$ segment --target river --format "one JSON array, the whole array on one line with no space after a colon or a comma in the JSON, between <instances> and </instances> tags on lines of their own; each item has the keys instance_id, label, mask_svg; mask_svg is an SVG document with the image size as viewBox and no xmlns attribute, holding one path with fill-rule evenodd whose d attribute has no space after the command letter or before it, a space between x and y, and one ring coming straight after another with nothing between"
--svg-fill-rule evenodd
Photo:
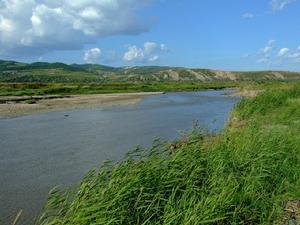
<instances>
[{"instance_id":1,"label":"river","mask_svg":"<svg viewBox=\"0 0 300 225\"><path fill-rule=\"evenodd\" d=\"M79 182L86 172L95 167L101 166L102 162L107 159L116 160L122 159L128 151L137 145L149 146L155 138L171 140L179 136L179 131L191 129L193 121L198 121L199 126L213 132L218 132L223 128L233 107L240 98L224 96L225 91L215 91L168 93L161 95L147 97L138 103L133 105L63 111L31 115L8 119L0 119L0 223L10 224L13 217L22 209L21 224L27 224L38 216L47 198L48 191L57 184L67 188Z\"/></svg>"}]
</instances>

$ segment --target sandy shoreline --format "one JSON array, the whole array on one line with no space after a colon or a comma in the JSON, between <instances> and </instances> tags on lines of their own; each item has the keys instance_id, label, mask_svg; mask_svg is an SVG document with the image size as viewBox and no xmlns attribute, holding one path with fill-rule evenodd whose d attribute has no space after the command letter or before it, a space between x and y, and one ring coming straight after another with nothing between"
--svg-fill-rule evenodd
<instances>
[{"instance_id":1,"label":"sandy shoreline","mask_svg":"<svg viewBox=\"0 0 300 225\"><path fill-rule=\"evenodd\" d=\"M248 97L252 98L257 96L257 95L263 91L260 90L240 90L234 93L226 94L226 96L235 97Z\"/></svg>"},{"instance_id":2,"label":"sandy shoreline","mask_svg":"<svg viewBox=\"0 0 300 225\"><path fill-rule=\"evenodd\" d=\"M143 92L139 93L128 93L106 94L100 94L78 95L70 95L65 97L57 96L46 96L45 99L38 99L43 96L35 96L38 100L33 104L29 104L23 101L26 97L7 96L2 96L0 100L2 99L2 105L0 102L0 118L9 118L39 113L55 111L59 111L73 109L91 108L96 107L133 104L137 103L145 97L154 95L163 94L163 92Z\"/></svg>"}]
</instances>

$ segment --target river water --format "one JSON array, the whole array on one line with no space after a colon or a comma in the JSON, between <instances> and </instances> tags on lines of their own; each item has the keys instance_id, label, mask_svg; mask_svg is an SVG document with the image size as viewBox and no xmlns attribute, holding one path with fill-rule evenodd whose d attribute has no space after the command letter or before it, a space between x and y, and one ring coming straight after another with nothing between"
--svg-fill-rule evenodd
<instances>
[{"instance_id":1,"label":"river water","mask_svg":"<svg viewBox=\"0 0 300 225\"><path fill-rule=\"evenodd\" d=\"M231 91L221 91L191 92L170 93L148 97L134 105L118 106L102 108L85 109L45 113L9 119L0 119L0 224L10 224L13 217L22 209L21 224L27 224L38 216L47 198L47 193L53 186L60 185L66 187L71 186L79 182L86 172L95 167L101 166L102 162L107 159L114 160L121 160L129 150L133 149L136 145L149 146L154 139L158 138L171 140L178 137L179 131L190 130L194 121L198 121L199 126L214 132L220 131L224 126L233 107L240 98L224 96L225 92Z\"/></svg>"}]
</instances>

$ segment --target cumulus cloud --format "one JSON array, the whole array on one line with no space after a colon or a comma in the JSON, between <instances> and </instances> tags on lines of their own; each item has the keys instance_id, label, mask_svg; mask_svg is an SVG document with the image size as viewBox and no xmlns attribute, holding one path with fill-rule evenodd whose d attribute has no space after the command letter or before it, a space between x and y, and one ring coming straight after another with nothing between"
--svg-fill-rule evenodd
<instances>
[{"instance_id":1,"label":"cumulus cloud","mask_svg":"<svg viewBox=\"0 0 300 225\"><path fill-rule=\"evenodd\" d=\"M101 49L97 48L94 48L87 50L84 55L84 61L87 63L96 63L100 57L101 55Z\"/></svg>"},{"instance_id":2,"label":"cumulus cloud","mask_svg":"<svg viewBox=\"0 0 300 225\"><path fill-rule=\"evenodd\" d=\"M133 61L143 61L145 60L145 56L143 51L142 49L137 47L136 45L133 45L128 47L128 51L124 53L123 60L126 61L130 62Z\"/></svg>"},{"instance_id":3,"label":"cumulus cloud","mask_svg":"<svg viewBox=\"0 0 300 225\"><path fill-rule=\"evenodd\" d=\"M160 44L160 49L161 51L165 51L168 52L170 50L166 44Z\"/></svg>"},{"instance_id":4,"label":"cumulus cloud","mask_svg":"<svg viewBox=\"0 0 300 225\"><path fill-rule=\"evenodd\" d=\"M289 58L293 59L295 62L300 62L300 45L295 52L289 55Z\"/></svg>"},{"instance_id":5,"label":"cumulus cloud","mask_svg":"<svg viewBox=\"0 0 300 225\"><path fill-rule=\"evenodd\" d=\"M273 11L280 11L284 9L285 7L292 3L296 1L297 0L271 0L270 3L271 7Z\"/></svg>"},{"instance_id":6,"label":"cumulus cloud","mask_svg":"<svg viewBox=\"0 0 300 225\"><path fill-rule=\"evenodd\" d=\"M277 56L280 57L286 57L288 54L290 50L287 48L281 48L278 53Z\"/></svg>"},{"instance_id":7,"label":"cumulus cloud","mask_svg":"<svg viewBox=\"0 0 300 225\"><path fill-rule=\"evenodd\" d=\"M291 62L300 63L300 46L294 50L291 49L286 47L280 48L277 54L272 54L273 51L275 47L275 42L274 40L270 40L266 46L260 50L259 55L258 53L259 59L258 57L257 63L267 63L275 65L275 64L282 63L283 61L287 62Z\"/></svg>"},{"instance_id":8,"label":"cumulus cloud","mask_svg":"<svg viewBox=\"0 0 300 225\"><path fill-rule=\"evenodd\" d=\"M144 44L144 48L147 53L150 53L156 50L157 46L158 45L154 42L147 42L145 43Z\"/></svg>"},{"instance_id":9,"label":"cumulus cloud","mask_svg":"<svg viewBox=\"0 0 300 225\"><path fill-rule=\"evenodd\" d=\"M135 35L147 31L150 25L138 18L138 10L151 0L58 0L54 1L46 0L0 0L0 47L2 55L16 55L20 54L37 55L56 50L81 49L85 44L94 42L100 37L115 35Z\"/></svg>"},{"instance_id":10,"label":"cumulus cloud","mask_svg":"<svg viewBox=\"0 0 300 225\"><path fill-rule=\"evenodd\" d=\"M258 63L268 62L266 61L268 61L270 56L272 52L275 47L275 40L269 40L266 46L260 50L260 60L259 58Z\"/></svg>"},{"instance_id":11,"label":"cumulus cloud","mask_svg":"<svg viewBox=\"0 0 300 225\"><path fill-rule=\"evenodd\" d=\"M144 43L143 48L141 48L135 45L131 45L128 47L128 51L124 53L123 58L124 61L131 62L142 62L140 63L153 62L158 61L160 58L159 53L162 53L169 50L165 44L160 44L160 45L155 42L151 42L149 41Z\"/></svg>"},{"instance_id":12,"label":"cumulus cloud","mask_svg":"<svg viewBox=\"0 0 300 225\"><path fill-rule=\"evenodd\" d=\"M250 19L254 18L254 14L253 14L249 12L245 13L241 16L246 19Z\"/></svg>"},{"instance_id":13,"label":"cumulus cloud","mask_svg":"<svg viewBox=\"0 0 300 225\"><path fill-rule=\"evenodd\" d=\"M153 62L159 60L159 56L155 55L153 57L152 55L149 59L150 62Z\"/></svg>"},{"instance_id":14,"label":"cumulus cloud","mask_svg":"<svg viewBox=\"0 0 300 225\"><path fill-rule=\"evenodd\" d=\"M269 55L273 50L275 46L275 40L269 40L267 45L263 48L261 49L261 53L265 56L269 56Z\"/></svg>"}]
</instances>

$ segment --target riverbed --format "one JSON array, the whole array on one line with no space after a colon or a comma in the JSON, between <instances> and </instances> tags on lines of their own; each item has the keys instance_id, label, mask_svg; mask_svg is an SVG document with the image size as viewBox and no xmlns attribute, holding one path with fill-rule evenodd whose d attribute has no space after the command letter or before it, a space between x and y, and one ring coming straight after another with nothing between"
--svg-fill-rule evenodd
<instances>
[{"instance_id":1,"label":"riverbed","mask_svg":"<svg viewBox=\"0 0 300 225\"><path fill-rule=\"evenodd\" d=\"M27 224L38 216L47 198L47 194L52 187L59 185L66 187L71 187L78 183L89 170L96 167L100 167L104 160L120 160L132 149L137 145L150 146L154 139L171 140L177 137L181 131L190 130L194 121L198 121L199 126L211 132L219 132L224 126L233 107L240 98L225 96L229 91L225 91L212 91L169 93L158 95L148 96L135 104L127 105L99 107L88 109L75 109L56 112L50 112L5 119L0 119L0 221L9 225L13 217L22 209L21 224Z\"/></svg>"}]
</instances>

